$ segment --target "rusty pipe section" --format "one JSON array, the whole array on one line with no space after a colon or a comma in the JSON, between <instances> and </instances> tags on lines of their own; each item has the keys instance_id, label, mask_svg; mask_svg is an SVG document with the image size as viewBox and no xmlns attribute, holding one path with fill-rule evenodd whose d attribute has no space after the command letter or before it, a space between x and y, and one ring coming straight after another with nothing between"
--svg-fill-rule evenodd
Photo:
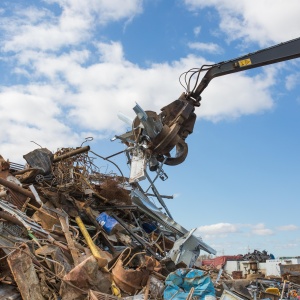
<instances>
[{"instance_id":1,"label":"rusty pipe section","mask_svg":"<svg viewBox=\"0 0 300 300\"><path fill-rule=\"evenodd\" d=\"M54 158L53 162L55 163L60 161L74 156L82 153L88 152L90 150L90 146L84 146L86 147L81 147L66 153L60 156Z\"/></svg>"},{"instance_id":2,"label":"rusty pipe section","mask_svg":"<svg viewBox=\"0 0 300 300\"><path fill-rule=\"evenodd\" d=\"M20 226L24 226L23 223L13 216L8 213L4 211L0 211L0 218L3 219L4 219L15 224Z\"/></svg>"},{"instance_id":3,"label":"rusty pipe section","mask_svg":"<svg viewBox=\"0 0 300 300\"><path fill-rule=\"evenodd\" d=\"M0 184L8 188L25 196L35 200L34 194L31 192L12 182L6 180L2 178L0 178Z\"/></svg>"}]
</instances>

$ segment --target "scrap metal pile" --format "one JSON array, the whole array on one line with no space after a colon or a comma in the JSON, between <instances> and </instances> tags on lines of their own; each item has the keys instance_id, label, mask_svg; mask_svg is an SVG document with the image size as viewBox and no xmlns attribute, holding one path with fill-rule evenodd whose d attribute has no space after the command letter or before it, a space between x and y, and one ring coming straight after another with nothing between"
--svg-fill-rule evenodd
<instances>
[{"instance_id":1,"label":"scrap metal pile","mask_svg":"<svg viewBox=\"0 0 300 300\"><path fill-rule=\"evenodd\" d=\"M255 280L249 280L245 279L235 280L225 280L222 282L223 290L222 294L221 299L243 300L260 299L280 300L284 299L295 300L299 300L298 296L300 288L300 285L292 282L285 281L281 281L281 278L274 279L258 278Z\"/></svg>"},{"instance_id":2,"label":"scrap metal pile","mask_svg":"<svg viewBox=\"0 0 300 300\"><path fill-rule=\"evenodd\" d=\"M299 265L281 265L280 268L284 267L280 276L276 277L272 276L266 278L264 274L258 274L253 281L247 276L234 276L238 273L241 275L242 271L233 271L229 275L220 265L216 267L213 265L203 265L198 268L209 273L215 288L216 298L222 300L256 300L254 299L263 300L269 299L272 300L280 300L284 299L295 300L299 300L300 289L300 285L298 281L299 277L299 272L295 271L291 273L291 269L293 270L299 269ZM291 274L294 276L286 277Z\"/></svg>"},{"instance_id":3,"label":"scrap metal pile","mask_svg":"<svg viewBox=\"0 0 300 300\"><path fill-rule=\"evenodd\" d=\"M264 262L267 260L272 259L274 259L274 255L270 253L270 254L265 250L261 251L257 250L255 250L251 253L248 253L242 256L242 259L245 260L251 261Z\"/></svg>"},{"instance_id":4,"label":"scrap metal pile","mask_svg":"<svg viewBox=\"0 0 300 300\"><path fill-rule=\"evenodd\" d=\"M87 146L74 149L63 148L54 153L44 148L37 149L23 156L26 161L26 165L11 163L0 155L0 299L7 299L115 299L129 297L159 299L173 297L178 291L174 292L172 280L181 277L190 276L184 289L191 298L201 281L205 286L201 293L215 295L207 272L192 268L201 250L215 254L215 251L176 222L161 209L156 207L137 182L131 182L122 175L101 173L95 162L96 157L100 157ZM151 188L156 197L163 203L162 198L151 181Z\"/></svg>"}]
</instances>

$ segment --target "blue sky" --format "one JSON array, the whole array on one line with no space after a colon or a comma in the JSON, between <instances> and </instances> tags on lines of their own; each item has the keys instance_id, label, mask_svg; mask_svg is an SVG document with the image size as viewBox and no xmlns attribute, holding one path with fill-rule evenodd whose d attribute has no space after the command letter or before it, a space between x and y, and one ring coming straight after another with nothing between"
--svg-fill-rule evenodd
<instances>
[{"instance_id":1,"label":"blue sky","mask_svg":"<svg viewBox=\"0 0 300 300\"><path fill-rule=\"evenodd\" d=\"M162 107L179 97L183 90L178 81L179 75L188 69L226 60L298 37L300 30L300 6L298 0L238 0L145 0L73 0L17 1L1 1L0 8L1 51L0 56L1 75L0 94L1 156L15 162L24 163L23 155L37 147L33 141L53 151L61 147L78 147L89 135L95 139L89 144L93 150L104 156L120 151L124 147L118 142L111 143L110 138L125 131L127 126L116 117L119 112L134 118L133 107L137 101L145 110L159 111ZM299 84L300 80L299 63L299 59L214 79L202 94L202 105L197 110L198 119L192 135L188 137L189 154L185 162L179 166L163 168L170 178L157 184L161 193L175 196L174 200L165 200L175 220L187 229L198 227L198 232L207 243L221 254L243 254L250 250L266 250L277 256L300 255L299 218L300 174L299 143L300 112ZM128 176L125 157L121 155L114 159ZM105 170L113 167L99 160L99 164Z\"/></svg>"}]
</instances>

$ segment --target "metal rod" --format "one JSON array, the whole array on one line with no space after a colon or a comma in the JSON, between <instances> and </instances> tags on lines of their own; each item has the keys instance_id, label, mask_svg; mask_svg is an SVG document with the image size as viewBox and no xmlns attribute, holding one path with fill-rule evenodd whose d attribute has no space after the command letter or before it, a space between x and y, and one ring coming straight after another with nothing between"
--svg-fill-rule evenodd
<instances>
[{"instance_id":1,"label":"metal rod","mask_svg":"<svg viewBox=\"0 0 300 300\"><path fill-rule=\"evenodd\" d=\"M126 149L124 150L120 151L116 153L106 157L103 159L107 160L113 157L123 153L129 150Z\"/></svg>"},{"instance_id":2,"label":"metal rod","mask_svg":"<svg viewBox=\"0 0 300 300\"><path fill-rule=\"evenodd\" d=\"M33 193L21 187L16 184L6 180L2 178L0 178L0 184L12 190L30 198L35 200Z\"/></svg>"},{"instance_id":3,"label":"metal rod","mask_svg":"<svg viewBox=\"0 0 300 300\"><path fill-rule=\"evenodd\" d=\"M170 199L174 199L174 198L173 194L172 196L166 195L160 195L161 198ZM145 193L145 195L150 196L157 196L155 194Z\"/></svg>"},{"instance_id":4,"label":"metal rod","mask_svg":"<svg viewBox=\"0 0 300 300\"><path fill-rule=\"evenodd\" d=\"M74 150L68 152L60 156L54 158L53 163L59 162L60 161L74 156L82 153L88 152L90 150L90 146L86 146L84 147L78 148Z\"/></svg>"},{"instance_id":5,"label":"metal rod","mask_svg":"<svg viewBox=\"0 0 300 300\"><path fill-rule=\"evenodd\" d=\"M84 224L79 216L77 216L76 215L75 220L79 227L81 232L85 239L87 243L87 244L91 251L93 255L97 261L100 268L105 268L106 271L108 269L105 267L107 264L107 259L103 258L97 248L93 241Z\"/></svg>"},{"instance_id":6,"label":"metal rod","mask_svg":"<svg viewBox=\"0 0 300 300\"><path fill-rule=\"evenodd\" d=\"M282 300L284 295L284 292L286 284L286 282L288 281L284 280L281 294L280 300Z\"/></svg>"},{"instance_id":7,"label":"metal rod","mask_svg":"<svg viewBox=\"0 0 300 300\"><path fill-rule=\"evenodd\" d=\"M150 177L146 171L145 169L145 174L148 180L149 181L152 188L153 192L157 198L160 203L164 208L170 218L173 219L171 214L162 198L152 181Z\"/></svg>"},{"instance_id":8,"label":"metal rod","mask_svg":"<svg viewBox=\"0 0 300 300\"><path fill-rule=\"evenodd\" d=\"M0 218L4 219L13 223L20 226L23 226L23 223L13 216L6 212L2 211L0 211Z\"/></svg>"},{"instance_id":9,"label":"metal rod","mask_svg":"<svg viewBox=\"0 0 300 300\"><path fill-rule=\"evenodd\" d=\"M137 206L133 205L119 205L121 206L117 206L105 207L106 206L100 207L98 209L99 211L116 210L137 210L138 208Z\"/></svg>"},{"instance_id":10,"label":"metal rod","mask_svg":"<svg viewBox=\"0 0 300 300\"><path fill-rule=\"evenodd\" d=\"M67 217L65 218L62 216L58 216L59 220L61 224L62 231L63 231L69 248L71 255L73 259L74 264L76 267L79 263L79 258L78 251L75 246L75 244L72 238L69 230L69 226Z\"/></svg>"}]
</instances>

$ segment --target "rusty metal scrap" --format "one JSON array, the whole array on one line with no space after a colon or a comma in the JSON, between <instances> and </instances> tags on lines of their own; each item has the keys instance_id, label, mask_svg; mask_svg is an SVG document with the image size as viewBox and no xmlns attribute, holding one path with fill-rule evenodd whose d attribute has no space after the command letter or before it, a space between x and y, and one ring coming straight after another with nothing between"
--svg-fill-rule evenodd
<instances>
[{"instance_id":1,"label":"rusty metal scrap","mask_svg":"<svg viewBox=\"0 0 300 300\"><path fill-rule=\"evenodd\" d=\"M153 181L145 170L144 174L150 185L146 191L136 182L124 176L119 167L109 159L123 151L105 158L90 150L89 146L76 148L62 148L53 153L45 148L35 150L23 156L28 162L24 165L8 162L0 155L0 296L15 299L61 299L65 300L112 299L137 300L142 299L164 299L165 281L169 274L181 268L190 268L206 270L214 282L217 296L222 296L224 281L232 278L228 275L216 269L201 267L194 263L199 249L215 255L215 250L193 235L193 231L189 231L173 220L163 199L170 196L161 196L155 185L155 180L167 178L158 159L157 174ZM109 172L103 173L94 158L100 158L116 167L118 173ZM158 208L148 197L153 195L163 208ZM130 136L121 138L127 146L132 144ZM188 297L194 299L192 290ZM151 133L151 123L147 130ZM152 188L153 194L147 192ZM186 124L187 131L190 124ZM170 159L167 164L172 164Z\"/></svg>"},{"instance_id":2,"label":"rusty metal scrap","mask_svg":"<svg viewBox=\"0 0 300 300\"><path fill-rule=\"evenodd\" d=\"M14 278L17 284L23 299L26 300L45 300L41 292L41 288L39 280L34 267L33 262L31 258L29 253L28 246L25 245L17 249L10 254L7 259L10 268Z\"/></svg>"},{"instance_id":3,"label":"rusty metal scrap","mask_svg":"<svg viewBox=\"0 0 300 300\"><path fill-rule=\"evenodd\" d=\"M119 286L121 290L129 295L134 295L138 291L142 289L147 283L150 273L149 269L148 264L143 263L140 256L146 255L143 253L136 253L131 256L131 249L127 247L122 253L112 268L112 273L115 283ZM133 261L138 257L138 262L137 264ZM134 264L134 268L130 268L130 264Z\"/></svg>"},{"instance_id":4,"label":"rusty metal scrap","mask_svg":"<svg viewBox=\"0 0 300 300\"><path fill-rule=\"evenodd\" d=\"M74 148L62 148L53 153L47 149L37 149L23 156L28 162L24 165L8 162L0 155L0 290L3 285L3 294L14 299L82 299L132 300L145 299L163 299L166 278L169 274L182 266L182 259L177 262L168 254L187 248L186 254L197 247L203 249L206 244L194 238L193 249L186 243L181 247L175 247L178 241L191 233L173 220L164 203L164 212L149 200L147 192L151 187L154 196L161 205L162 197L154 185L156 178L161 177L161 165L157 171L157 177L153 180L149 179L150 188L145 192L137 182L130 183L129 178L125 177L118 166L112 162L113 166L117 168L117 174L113 172L103 173L95 159L102 158L107 163L112 163L109 159L90 151L90 146ZM212 248L206 247L207 253L214 253ZM190 267L199 268L195 265Z\"/></svg>"},{"instance_id":5,"label":"rusty metal scrap","mask_svg":"<svg viewBox=\"0 0 300 300\"><path fill-rule=\"evenodd\" d=\"M126 177L112 173L103 174L88 153L90 147L62 148L53 154L47 149L37 149L23 156L27 163L23 168L18 164L11 164L0 157L0 251L2 259L9 264L1 274L1 281L18 286L23 299L51 299L55 297L63 297L63 299L84 299L100 292L111 297L131 295L137 292L143 292L150 274L161 282L160 273L161 267L158 260L163 259L166 248L157 254L158 243L170 239L176 239L176 233L165 228L163 222L160 224L142 211L132 202L131 187ZM120 253L125 249L130 249L131 254L126 258L132 262L126 266L131 274L138 272L138 279L143 278L140 272L147 275L145 279L139 282L133 292L122 288L122 276L114 276ZM117 225L109 235L103 225L97 221L97 216L104 212L118 219ZM154 257L143 255L141 271L137 270L135 253L140 252L144 253L145 248L149 248L147 252ZM157 235L149 234L143 226L147 223L155 224ZM22 259L26 264L29 273L22 269ZM163 233L159 233L160 230L166 230L168 237ZM25 285L33 279L31 287ZM111 266L106 264L111 261ZM111 267L115 260L115 266Z\"/></svg>"},{"instance_id":6,"label":"rusty metal scrap","mask_svg":"<svg viewBox=\"0 0 300 300\"><path fill-rule=\"evenodd\" d=\"M85 299L86 295L90 289L105 293L110 293L111 281L110 274L108 273L102 272L99 268L97 261L92 255L85 259L85 260L75 267L67 274L63 278L63 282L60 289L60 294L63 298L67 300L80 299ZM72 284L71 286L68 284Z\"/></svg>"}]
</instances>

